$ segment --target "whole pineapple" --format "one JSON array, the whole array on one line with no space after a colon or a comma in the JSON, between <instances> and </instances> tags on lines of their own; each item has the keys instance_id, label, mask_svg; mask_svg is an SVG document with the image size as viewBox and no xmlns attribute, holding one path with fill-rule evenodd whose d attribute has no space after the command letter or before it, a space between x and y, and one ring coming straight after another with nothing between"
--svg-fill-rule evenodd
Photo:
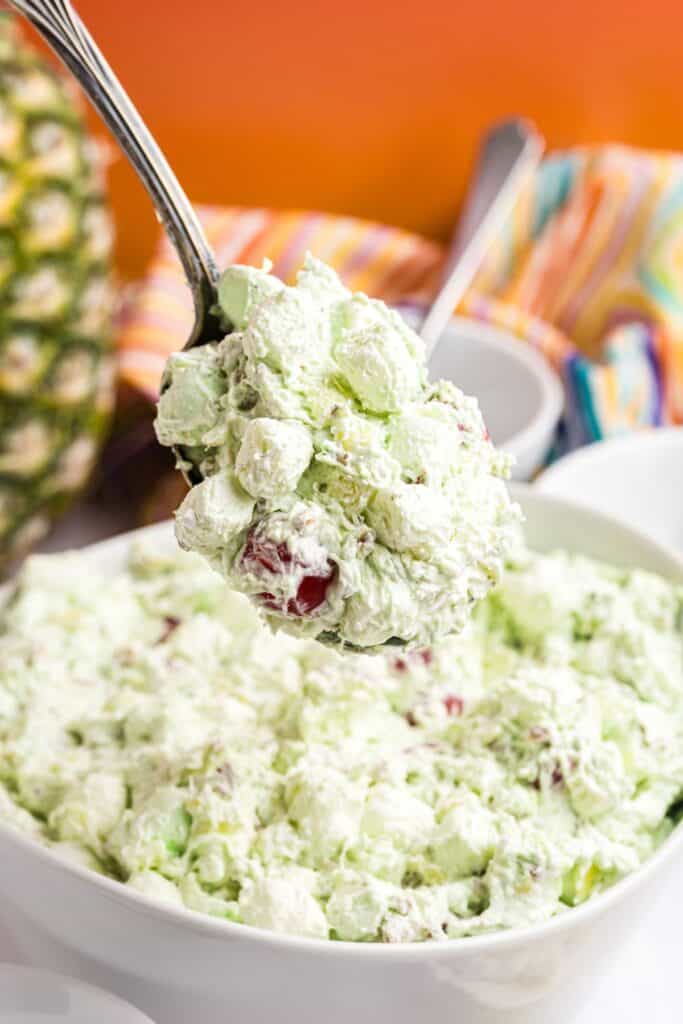
<instances>
[{"instance_id":1,"label":"whole pineapple","mask_svg":"<svg viewBox=\"0 0 683 1024\"><path fill-rule=\"evenodd\" d=\"M86 481L95 460L113 405L112 300L110 261L113 233L103 194L101 154L97 145L87 137L79 105L70 84L23 41L12 17L0 14L0 570L40 538Z\"/></svg>"}]
</instances>

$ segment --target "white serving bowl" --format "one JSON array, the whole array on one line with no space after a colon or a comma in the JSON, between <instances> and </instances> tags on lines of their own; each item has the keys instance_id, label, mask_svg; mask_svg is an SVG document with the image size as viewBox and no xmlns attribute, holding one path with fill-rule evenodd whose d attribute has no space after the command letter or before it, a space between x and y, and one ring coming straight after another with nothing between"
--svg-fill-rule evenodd
<instances>
[{"instance_id":1,"label":"white serving bowl","mask_svg":"<svg viewBox=\"0 0 683 1024\"><path fill-rule=\"evenodd\" d=\"M529 480L542 465L551 446L563 406L563 391L558 377L541 354L527 344L501 330L468 318L454 317L444 333L430 361L430 379L452 379L465 393L477 396L493 443L515 457L514 480Z\"/></svg>"},{"instance_id":2,"label":"white serving bowl","mask_svg":"<svg viewBox=\"0 0 683 1024\"><path fill-rule=\"evenodd\" d=\"M283 936L157 904L113 881L66 863L31 840L0 825L0 916L14 943L27 960L93 981L125 997L163 1024L262 1024L270 1020L283 1024L412 1024L569 1024L620 941L650 908L654 895L683 857L683 829L677 829L643 868L586 904L535 927L439 943L388 946L330 942ZM521 487L514 489L526 512L528 541L539 550L562 547L626 566L639 566L683 582L683 562L674 552L595 512ZM89 548L93 570L120 569L130 541L128 534ZM174 544L169 523L143 531L162 545Z\"/></svg>"},{"instance_id":3,"label":"white serving bowl","mask_svg":"<svg viewBox=\"0 0 683 1024\"><path fill-rule=\"evenodd\" d=\"M542 474L536 485L543 493L570 499L612 516L637 528L657 540L683 550L683 426L646 431L592 444L561 459Z\"/></svg>"}]
</instances>

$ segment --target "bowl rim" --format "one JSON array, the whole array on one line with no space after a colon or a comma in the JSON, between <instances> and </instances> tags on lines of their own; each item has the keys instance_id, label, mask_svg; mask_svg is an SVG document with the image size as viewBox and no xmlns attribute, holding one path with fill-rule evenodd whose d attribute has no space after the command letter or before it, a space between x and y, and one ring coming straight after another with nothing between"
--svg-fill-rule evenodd
<instances>
[{"instance_id":1,"label":"bowl rim","mask_svg":"<svg viewBox=\"0 0 683 1024\"><path fill-rule=\"evenodd\" d=\"M585 902L538 923L479 935L444 940L389 944L309 938L270 931L249 925L210 916L186 907L167 904L141 893L110 877L64 859L39 841L0 821L0 842L16 846L28 857L35 856L49 870L59 875L64 873L95 887L104 898L166 924L171 923L207 938L243 941L285 952L337 957L341 960L380 960L388 963L405 959L423 961L464 958L485 952L510 949L544 940L547 936L561 934L608 912L611 907L641 887L653 874L683 851L683 822L676 826L656 851L634 871ZM516 498L568 512L596 521L603 527L608 527L669 563L672 577L683 581L683 555L636 528L578 502L540 493L537 487L515 482L510 489ZM126 532L85 547L81 551L98 552L125 547L140 536L169 535L173 521L168 521ZM0 608L12 585L12 580L0 586ZM15 900L15 905L22 909L22 900Z\"/></svg>"},{"instance_id":2,"label":"bowl rim","mask_svg":"<svg viewBox=\"0 0 683 1024\"><path fill-rule=\"evenodd\" d=\"M528 341L505 329L475 318L457 315L452 317L432 355L443 345L448 344L448 332L468 333L477 336L493 348L501 350L524 366L536 380L541 391L539 403L527 424L505 441L496 443L502 450L518 456L554 431L564 410L565 398L561 379L543 354Z\"/></svg>"}]
</instances>

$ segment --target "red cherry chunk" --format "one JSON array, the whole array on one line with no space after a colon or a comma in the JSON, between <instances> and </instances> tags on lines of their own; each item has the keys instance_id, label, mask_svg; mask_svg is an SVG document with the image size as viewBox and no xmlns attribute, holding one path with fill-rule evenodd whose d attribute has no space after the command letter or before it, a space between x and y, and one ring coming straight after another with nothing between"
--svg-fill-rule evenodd
<instances>
[{"instance_id":1,"label":"red cherry chunk","mask_svg":"<svg viewBox=\"0 0 683 1024\"><path fill-rule=\"evenodd\" d=\"M272 610L283 612L293 616L304 617L310 615L323 605L327 597L329 587L337 577L337 566L328 558L326 571L322 574L318 571L303 575L298 586L296 594L283 605L283 600L271 592L265 591L256 595L263 605ZM298 558L294 557L285 543L275 543L267 538L257 537L253 529L247 539L241 561L245 569L258 577L265 575L263 571L274 576L283 576L297 569L307 569Z\"/></svg>"},{"instance_id":2,"label":"red cherry chunk","mask_svg":"<svg viewBox=\"0 0 683 1024\"><path fill-rule=\"evenodd\" d=\"M295 615L306 616L321 606L326 600L329 587L336 576L336 567L328 561L329 572L323 576L316 575L304 576L299 585L295 599L288 601L288 612Z\"/></svg>"},{"instance_id":3,"label":"red cherry chunk","mask_svg":"<svg viewBox=\"0 0 683 1024\"><path fill-rule=\"evenodd\" d=\"M464 707L464 702L462 698L456 695L448 694L443 699L443 703L449 716L459 716L463 713Z\"/></svg>"},{"instance_id":4,"label":"red cherry chunk","mask_svg":"<svg viewBox=\"0 0 683 1024\"><path fill-rule=\"evenodd\" d=\"M291 564L292 556L286 544L282 543L277 544L267 538L256 537L253 529L247 538L241 561L247 570L259 576L257 565L271 573L278 574L282 572L282 566Z\"/></svg>"}]
</instances>

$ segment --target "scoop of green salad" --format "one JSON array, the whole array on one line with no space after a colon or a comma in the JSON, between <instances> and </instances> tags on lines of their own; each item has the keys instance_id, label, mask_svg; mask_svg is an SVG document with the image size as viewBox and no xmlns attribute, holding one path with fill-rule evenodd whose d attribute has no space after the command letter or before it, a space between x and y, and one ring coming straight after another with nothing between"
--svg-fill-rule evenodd
<instances>
[{"instance_id":1,"label":"scoop of green salad","mask_svg":"<svg viewBox=\"0 0 683 1024\"><path fill-rule=\"evenodd\" d=\"M491 445L477 403L448 381L428 383L423 344L398 313L362 294L350 294L331 268L309 256L294 288L286 286L265 270L233 265L219 281L220 308L228 331L225 340L171 356L155 423L159 442L182 451L182 463L202 476L176 512L176 535L181 547L202 554L233 586L255 600L271 623L303 637L329 633L349 644L367 648L394 639L421 644L463 629L472 607L499 578L506 540L517 514L504 486L509 461Z\"/></svg>"},{"instance_id":2,"label":"scoop of green salad","mask_svg":"<svg viewBox=\"0 0 683 1024\"><path fill-rule=\"evenodd\" d=\"M652 574L618 570L569 554L536 555L520 547L511 556L499 587L479 604L464 631L435 646L369 655L344 652L280 632L270 637L254 608L196 556L150 541L131 551L128 566L114 573L81 554L30 558L0 618L0 821L33 837L70 861L95 869L156 900L244 924L309 937L367 942L444 940L539 922L584 902L639 866L670 832L677 817L683 782L683 589Z\"/></svg>"}]
</instances>

